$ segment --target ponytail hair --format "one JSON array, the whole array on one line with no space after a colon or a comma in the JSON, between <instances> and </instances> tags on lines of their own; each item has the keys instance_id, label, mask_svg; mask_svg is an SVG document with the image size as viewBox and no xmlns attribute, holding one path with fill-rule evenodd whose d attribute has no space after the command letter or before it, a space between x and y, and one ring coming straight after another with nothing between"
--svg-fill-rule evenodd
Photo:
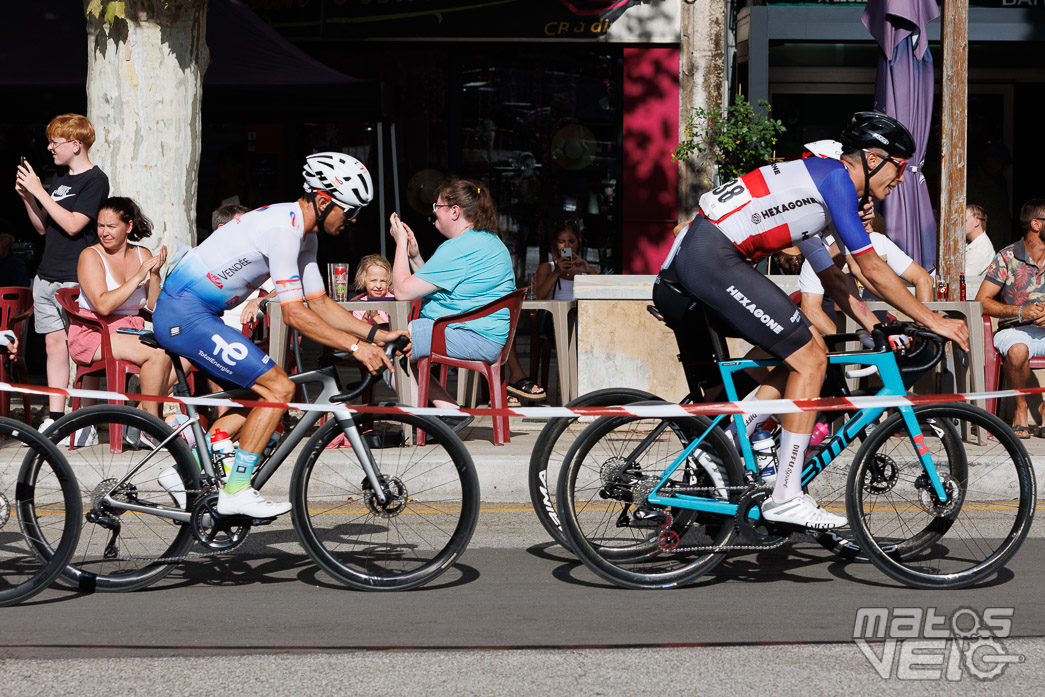
<instances>
[{"instance_id":1,"label":"ponytail hair","mask_svg":"<svg viewBox=\"0 0 1045 697\"><path fill-rule=\"evenodd\" d=\"M128 237L129 242L137 242L152 235L152 223L142 212L137 203L132 198L116 196L108 198L102 202L98 211L109 210L117 214L123 223L132 223L132 227Z\"/></svg>"},{"instance_id":2,"label":"ponytail hair","mask_svg":"<svg viewBox=\"0 0 1045 697\"><path fill-rule=\"evenodd\" d=\"M443 186L438 193L445 203L458 206L462 211L464 218L472 224L474 230L488 232L496 236L500 237L498 214L495 203L486 185L473 180L463 179L457 179Z\"/></svg>"}]
</instances>

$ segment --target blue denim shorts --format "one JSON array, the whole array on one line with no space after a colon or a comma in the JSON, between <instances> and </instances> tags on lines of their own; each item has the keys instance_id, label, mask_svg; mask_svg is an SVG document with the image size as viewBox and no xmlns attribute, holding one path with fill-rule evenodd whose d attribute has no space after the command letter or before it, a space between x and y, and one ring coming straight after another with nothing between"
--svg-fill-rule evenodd
<instances>
[{"instance_id":1,"label":"blue denim shorts","mask_svg":"<svg viewBox=\"0 0 1045 697\"><path fill-rule=\"evenodd\" d=\"M452 357L467 360L479 360L491 363L498 361L504 346L468 329L448 327L445 332L447 352ZM428 356L431 352L432 328L435 320L422 318L410 322L410 330L412 345L412 356L414 360Z\"/></svg>"}]
</instances>

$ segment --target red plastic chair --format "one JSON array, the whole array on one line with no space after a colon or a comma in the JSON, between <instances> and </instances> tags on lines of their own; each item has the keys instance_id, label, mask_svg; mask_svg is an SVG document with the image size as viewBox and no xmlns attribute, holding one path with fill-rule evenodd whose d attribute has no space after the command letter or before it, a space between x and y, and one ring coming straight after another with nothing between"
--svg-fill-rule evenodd
<instances>
[{"instance_id":1,"label":"red plastic chair","mask_svg":"<svg viewBox=\"0 0 1045 697\"><path fill-rule=\"evenodd\" d=\"M60 288L56 293L56 299L65 311L71 325L85 326L99 331L101 336L101 358L89 365L78 365L73 383L73 388L81 388L84 377L93 376L105 377L107 389L111 391L126 391L127 379L130 375L139 373L139 366L127 361L115 359L113 355L110 335L106 323L94 317L86 315L78 303L80 288ZM123 426L113 423L110 427L110 451L117 454L122 451ZM81 401L77 396L72 398L72 408L75 412ZM119 404L123 402L109 400L111 404Z\"/></svg>"},{"instance_id":2,"label":"red plastic chair","mask_svg":"<svg viewBox=\"0 0 1045 697\"><path fill-rule=\"evenodd\" d=\"M0 330L12 330L18 340L19 348L18 357L10 361L10 373L8 370L6 356L0 360L0 382L15 382L24 384L28 383L28 373L24 356L27 348L26 343L28 320L33 311L33 302L31 289L26 287L12 286L8 287L0 287ZM0 417L9 417L11 392L0 391ZM31 410L30 395L23 393L22 398L26 424L31 422Z\"/></svg>"},{"instance_id":3,"label":"red plastic chair","mask_svg":"<svg viewBox=\"0 0 1045 697\"><path fill-rule=\"evenodd\" d=\"M995 349L993 342L993 335L994 331L991 317L983 315L984 329L985 385L986 391L995 391L1000 389L1004 356ZM1033 357L1029 358L1029 366L1031 370L1045 369L1045 357ZM984 400L987 411L997 414L997 406L998 398Z\"/></svg>"},{"instance_id":4,"label":"red plastic chair","mask_svg":"<svg viewBox=\"0 0 1045 697\"><path fill-rule=\"evenodd\" d=\"M417 360L419 404L423 406L428 404L429 381L433 364L440 364L479 372L488 382L492 409L507 409L506 372L503 367L507 361L517 327L526 289L520 289L472 311L443 317L433 321L431 355ZM509 333L505 345L497 362L491 363L475 360L465 360L448 356L445 341L445 330L448 325L476 319L486 316L505 308L510 312ZM496 415L493 419L494 445L502 445L510 441L509 417ZM418 432L418 444L425 445L425 433Z\"/></svg>"}]
</instances>

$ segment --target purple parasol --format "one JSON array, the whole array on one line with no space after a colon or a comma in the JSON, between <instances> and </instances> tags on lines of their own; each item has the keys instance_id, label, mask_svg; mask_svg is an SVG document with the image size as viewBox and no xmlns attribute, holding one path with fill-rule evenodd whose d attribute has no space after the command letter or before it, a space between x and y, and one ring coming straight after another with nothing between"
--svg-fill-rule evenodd
<instances>
[{"instance_id":1,"label":"purple parasol","mask_svg":"<svg viewBox=\"0 0 1045 697\"><path fill-rule=\"evenodd\" d=\"M909 129L915 140L916 151L907 170L904 182L895 188L884 203L883 212L887 235L927 270L935 269L937 248L937 226L922 169L931 125L934 93L934 80L932 56L928 48L927 24L941 14L935 0L868 0L861 20L880 46L875 93L875 108L897 119Z\"/></svg>"}]
</instances>

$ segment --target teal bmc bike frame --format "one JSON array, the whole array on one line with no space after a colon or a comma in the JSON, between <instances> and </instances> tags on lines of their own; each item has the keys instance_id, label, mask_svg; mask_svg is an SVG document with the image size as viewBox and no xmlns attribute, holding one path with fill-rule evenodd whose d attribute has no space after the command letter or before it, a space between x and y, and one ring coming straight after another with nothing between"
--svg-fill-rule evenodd
<instances>
[{"instance_id":1,"label":"teal bmc bike frame","mask_svg":"<svg viewBox=\"0 0 1045 697\"><path fill-rule=\"evenodd\" d=\"M701 444L711 431L729 415L723 414L716 417L709 428L687 447L665 471L657 485L647 499L649 503L723 515L736 516L738 505L724 500L678 493L661 494L660 490L673 474ZM824 448L807 462L803 470L802 483L805 487L842 452L846 449L865 428L878 419L888 407L868 407L858 411L848 419ZM906 390L894 353L887 348L873 352L843 352L828 354L828 364L874 366L877 370L884 385L875 397L905 396ZM920 460L939 503L947 503L948 496L925 444L923 433L911 406L901 406L897 408L902 415ZM774 359L744 359L719 362L719 366L728 400L735 402L739 401L733 379L733 373L753 367L773 367L781 365L781 361ZM750 441L745 435L739 439L746 470L752 474L757 482L758 473ZM746 434L741 415L737 414L733 416L739 435ZM751 510L751 516L757 516L758 510Z\"/></svg>"}]
</instances>

